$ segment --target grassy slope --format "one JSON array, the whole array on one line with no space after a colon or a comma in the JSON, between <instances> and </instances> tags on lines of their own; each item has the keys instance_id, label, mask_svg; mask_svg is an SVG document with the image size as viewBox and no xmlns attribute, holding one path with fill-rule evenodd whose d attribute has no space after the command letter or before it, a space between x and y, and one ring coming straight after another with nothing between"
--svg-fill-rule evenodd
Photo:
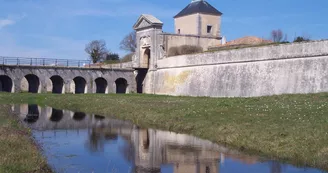
<instances>
[{"instance_id":1,"label":"grassy slope","mask_svg":"<svg viewBox=\"0 0 328 173\"><path fill-rule=\"evenodd\" d=\"M23 172L32 173L44 173L51 172L48 167L46 162L39 152L38 148L30 137L30 132L25 128L8 112L10 107L4 105L0 105L0 167L0 173L19 173Z\"/></svg>"},{"instance_id":2,"label":"grassy slope","mask_svg":"<svg viewBox=\"0 0 328 173\"><path fill-rule=\"evenodd\" d=\"M150 127L190 134L216 142L244 150L278 158L312 166L328 169L328 93L321 94L299 95L289 95L254 98L205 98L177 97L146 95L61 95L41 94L37 95L29 94L0 94L0 103L35 103L43 105L48 105L53 107L106 115L112 115L118 118L130 120L141 126Z\"/></svg>"}]
</instances>

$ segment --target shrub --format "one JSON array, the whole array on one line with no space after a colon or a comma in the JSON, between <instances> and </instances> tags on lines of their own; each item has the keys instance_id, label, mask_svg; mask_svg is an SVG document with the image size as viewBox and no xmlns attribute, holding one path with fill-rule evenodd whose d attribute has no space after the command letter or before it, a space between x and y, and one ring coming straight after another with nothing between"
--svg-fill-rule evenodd
<instances>
[{"instance_id":1,"label":"shrub","mask_svg":"<svg viewBox=\"0 0 328 173\"><path fill-rule=\"evenodd\" d=\"M294 42L305 42L310 41L310 39L305 37L299 36L295 38Z\"/></svg>"},{"instance_id":2,"label":"shrub","mask_svg":"<svg viewBox=\"0 0 328 173\"><path fill-rule=\"evenodd\" d=\"M171 47L169 50L168 56L173 56L189 54L199 53L203 52L203 48L199 46L189 45L181 45L183 46Z\"/></svg>"}]
</instances>

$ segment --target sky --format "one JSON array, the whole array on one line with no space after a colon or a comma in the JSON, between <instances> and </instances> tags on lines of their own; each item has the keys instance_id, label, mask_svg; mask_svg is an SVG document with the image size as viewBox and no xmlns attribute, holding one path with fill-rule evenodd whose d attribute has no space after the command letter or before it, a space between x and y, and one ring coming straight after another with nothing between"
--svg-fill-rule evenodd
<instances>
[{"instance_id":1,"label":"sky","mask_svg":"<svg viewBox=\"0 0 328 173\"><path fill-rule=\"evenodd\" d=\"M92 40L104 39L109 50L122 56L127 53L119 49L119 44L126 34L134 30L132 27L141 14L151 14L160 19L164 23L163 32L174 32L174 23L173 16L175 15L191 2L191 0L0 0L0 56L76 59L83 60L88 59L88 55L84 52L85 45ZM293 40L297 36L306 36L315 40L328 38L328 0L206 0L213 6L223 13L222 18L222 34L228 41L245 36L257 36L263 38L270 39L270 32L274 29L280 29L287 35L289 40Z\"/></svg>"}]
</instances>

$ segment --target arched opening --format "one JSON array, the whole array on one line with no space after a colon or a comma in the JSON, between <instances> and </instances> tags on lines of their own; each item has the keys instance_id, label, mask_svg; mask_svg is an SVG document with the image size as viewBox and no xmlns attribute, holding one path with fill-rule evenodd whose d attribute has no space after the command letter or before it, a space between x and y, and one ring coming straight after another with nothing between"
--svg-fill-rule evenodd
<instances>
[{"instance_id":1,"label":"arched opening","mask_svg":"<svg viewBox=\"0 0 328 173\"><path fill-rule=\"evenodd\" d=\"M106 80L107 79L102 78L98 78L95 80L96 86L96 93L106 93L107 88L108 84Z\"/></svg>"},{"instance_id":2,"label":"arched opening","mask_svg":"<svg viewBox=\"0 0 328 173\"><path fill-rule=\"evenodd\" d=\"M25 122L30 123L34 123L38 120L39 116L39 112L38 105L28 105L28 114L27 114L25 119L24 120Z\"/></svg>"},{"instance_id":3,"label":"arched opening","mask_svg":"<svg viewBox=\"0 0 328 173\"><path fill-rule=\"evenodd\" d=\"M77 121L82 121L86 116L86 114L82 112L75 112L73 116L73 119Z\"/></svg>"},{"instance_id":4,"label":"arched opening","mask_svg":"<svg viewBox=\"0 0 328 173\"><path fill-rule=\"evenodd\" d=\"M62 79L63 78L57 75L54 76L53 75L50 79L52 83L52 93L58 94L62 94L63 92L64 80Z\"/></svg>"},{"instance_id":5,"label":"arched opening","mask_svg":"<svg viewBox=\"0 0 328 173\"><path fill-rule=\"evenodd\" d=\"M13 83L11 78L5 75L0 75L0 92L12 92Z\"/></svg>"},{"instance_id":6,"label":"arched opening","mask_svg":"<svg viewBox=\"0 0 328 173\"><path fill-rule=\"evenodd\" d=\"M126 93L128 84L127 85L127 80L123 78L120 78L115 81L116 87L116 93L124 94Z\"/></svg>"},{"instance_id":7,"label":"arched opening","mask_svg":"<svg viewBox=\"0 0 328 173\"><path fill-rule=\"evenodd\" d=\"M25 76L25 78L27 81L28 88L27 91L31 93L38 93L40 85L40 81L38 77L35 75L33 74L29 74Z\"/></svg>"},{"instance_id":8,"label":"arched opening","mask_svg":"<svg viewBox=\"0 0 328 173\"><path fill-rule=\"evenodd\" d=\"M150 64L151 52L149 48L147 48L144 52L143 63L145 66L145 67L149 69Z\"/></svg>"},{"instance_id":9,"label":"arched opening","mask_svg":"<svg viewBox=\"0 0 328 173\"><path fill-rule=\"evenodd\" d=\"M96 115L94 116L96 120L101 120L105 119L105 117L100 115Z\"/></svg>"},{"instance_id":10,"label":"arched opening","mask_svg":"<svg viewBox=\"0 0 328 173\"><path fill-rule=\"evenodd\" d=\"M60 110L52 108L52 113L50 119L51 121L55 122L59 122L63 117L63 110Z\"/></svg>"},{"instance_id":11,"label":"arched opening","mask_svg":"<svg viewBox=\"0 0 328 173\"><path fill-rule=\"evenodd\" d=\"M75 77L73 80L75 84L75 94L83 94L85 93L86 85L86 80L82 77Z\"/></svg>"}]
</instances>

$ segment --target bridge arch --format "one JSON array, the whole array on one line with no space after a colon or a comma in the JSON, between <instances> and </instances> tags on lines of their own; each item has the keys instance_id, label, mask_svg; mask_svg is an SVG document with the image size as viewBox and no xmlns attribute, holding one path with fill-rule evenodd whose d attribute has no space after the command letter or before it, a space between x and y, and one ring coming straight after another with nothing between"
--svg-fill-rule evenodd
<instances>
[{"instance_id":1,"label":"bridge arch","mask_svg":"<svg viewBox=\"0 0 328 173\"><path fill-rule=\"evenodd\" d=\"M73 79L75 86L74 90L76 91L73 93L78 94L82 94L86 93L87 88L86 85L87 82L86 81L83 77L78 76Z\"/></svg>"},{"instance_id":2,"label":"bridge arch","mask_svg":"<svg viewBox=\"0 0 328 173\"><path fill-rule=\"evenodd\" d=\"M101 77L100 77L95 80L96 86L96 93L106 93L107 95L108 91L108 84L107 80Z\"/></svg>"},{"instance_id":3,"label":"bridge arch","mask_svg":"<svg viewBox=\"0 0 328 173\"><path fill-rule=\"evenodd\" d=\"M24 120L25 122L30 123L31 123L31 124L36 122L39 118L40 111L38 105L28 105L28 109L27 107L28 111L26 117Z\"/></svg>"},{"instance_id":4,"label":"bridge arch","mask_svg":"<svg viewBox=\"0 0 328 173\"><path fill-rule=\"evenodd\" d=\"M127 93L128 82L127 81L125 78L119 78L115 81L116 87L116 93L123 94Z\"/></svg>"},{"instance_id":5,"label":"bridge arch","mask_svg":"<svg viewBox=\"0 0 328 173\"><path fill-rule=\"evenodd\" d=\"M74 113L72 118L74 118L72 119L76 121L80 121L84 120L85 116L86 118L86 114L82 112L76 112Z\"/></svg>"},{"instance_id":6,"label":"bridge arch","mask_svg":"<svg viewBox=\"0 0 328 173\"><path fill-rule=\"evenodd\" d=\"M64 82L63 78L57 75L55 75L50 78L50 79L52 83L52 93L59 94L65 93L64 92Z\"/></svg>"},{"instance_id":7,"label":"bridge arch","mask_svg":"<svg viewBox=\"0 0 328 173\"><path fill-rule=\"evenodd\" d=\"M63 110L60 110L52 108L51 115L49 119L50 119L50 121L54 122L58 122L62 119L64 115Z\"/></svg>"},{"instance_id":8,"label":"bridge arch","mask_svg":"<svg viewBox=\"0 0 328 173\"><path fill-rule=\"evenodd\" d=\"M9 76L5 75L0 75L0 92L12 92L13 90L13 82L11 78Z\"/></svg>"},{"instance_id":9,"label":"bridge arch","mask_svg":"<svg viewBox=\"0 0 328 173\"><path fill-rule=\"evenodd\" d=\"M40 91L40 82L39 77L33 74L29 74L25 76L24 77L21 81L21 89L22 91L26 91L32 93L39 93Z\"/></svg>"}]
</instances>

